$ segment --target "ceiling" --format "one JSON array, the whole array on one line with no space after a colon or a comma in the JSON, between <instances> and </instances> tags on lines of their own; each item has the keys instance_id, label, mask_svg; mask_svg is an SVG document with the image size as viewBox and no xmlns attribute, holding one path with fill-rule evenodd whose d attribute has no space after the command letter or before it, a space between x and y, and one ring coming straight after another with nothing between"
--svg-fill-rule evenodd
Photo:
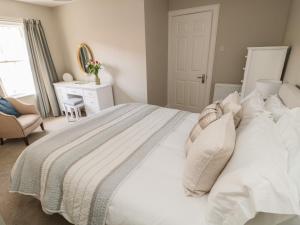
<instances>
[{"instance_id":1,"label":"ceiling","mask_svg":"<svg viewBox=\"0 0 300 225\"><path fill-rule=\"evenodd\" d=\"M16 1L28 3L40 5L51 7L53 7L61 5L68 3L70 3L74 0L16 0Z\"/></svg>"}]
</instances>

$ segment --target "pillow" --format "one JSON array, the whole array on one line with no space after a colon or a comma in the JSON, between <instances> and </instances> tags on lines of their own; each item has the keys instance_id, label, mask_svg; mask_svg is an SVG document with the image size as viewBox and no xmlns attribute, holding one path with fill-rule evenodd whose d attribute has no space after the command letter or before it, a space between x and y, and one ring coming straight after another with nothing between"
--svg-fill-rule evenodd
<instances>
[{"instance_id":1,"label":"pillow","mask_svg":"<svg viewBox=\"0 0 300 225\"><path fill-rule=\"evenodd\" d=\"M300 213L298 192L295 184L286 172L288 167L287 158L287 152L281 142L279 133L273 120L263 114L249 121L248 126L237 132L237 138L235 150L231 159L213 187L208 197L208 210L206 216L207 225L240 225L244 224L255 216L259 212L272 214L297 215Z\"/></svg>"},{"instance_id":2,"label":"pillow","mask_svg":"<svg viewBox=\"0 0 300 225\"><path fill-rule=\"evenodd\" d=\"M5 99L1 97L0 98L0 112L5 113L3 114L11 115L16 117L20 117L21 115L13 106L10 102Z\"/></svg>"},{"instance_id":3,"label":"pillow","mask_svg":"<svg viewBox=\"0 0 300 225\"><path fill-rule=\"evenodd\" d=\"M273 95L269 97L268 97L265 103L265 110L269 111L272 115L275 122L277 122L282 115L289 110L288 109L285 105L284 107L284 105L280 99L277 95Z\"/></svg>"},{"instance_id":4,"label":"pillow","mask_svg":"<svg viewBox=\"0 0 300 225\"><path fill-rule=\"evenodd\" d=\"M259 92L255 90L251 93L244 99L243 99L241 103L242 107L242 118L243 120L247 120L252 119L262 114L266 114L270 116L271 116L270 113L265 110L265 104L263 98Z\"/></svg>"},{"instance_id":5,"label":"pillow","mask_svg":"<svg viewBox=\"0 0 300 225\"><path fill-rule=\"evenodd\" d=\"M206 107L201 113L199 119L199 124L202 129L204 129L213 122L217 120L222 117L223 113L223 110L220 103L218 102L216 102Z\"/></svg>"},{"instance_id":6,"label":"pillow","mask_svg":"<svg viewBox=\"0 0 300 225\"><path fill-rule=\"evenodd\" d=\"M279 91L279 95L282 100L287 107L292 109L293 108L300 107L300 103L299 99L300 97L300 93L299 88L294 85L288 83L284 83L281 87Z\"/></svg>"},{"instance_id":7,"label":"pillow","mask_svg":"<svg viewBox=\"0 0 300 225\"><path fill-rule=\"evenodd\" d=\"M300 119L300 108L294 108L296 109L289 110L282 116L276 124L282 139L282 141L284 145L288 151L288 172L291 177L295 182L298 188L299 193L300 195L300 181L299 177L300 171Z\"/></svg>"},{"instance_id":8,"label":"pillow","mask_svg":"<svg viewBox=\"0 0 300 225\"><path fill-rule=\"evenodd\" d=\"M195 140L202 130L204 129L210 124L218 119L223 115L223 111L220 103L216 102L216 103L210 105L205 108L201 113L199 117L199 121L198 122L194 127L190 133L190 134L186 142L185 148L187 156L189 149L191 145Z\"/></svg>"},{"instance_id":9,"label":"pillow","mask_svg":"<svg viewBox=\"0 0 300 225\"><path fill-rule=\"evenodd\" d=\"M222 106L224 114L231 112L233 114L234 118L235 125L236 127L239 125L241 118L241 110L242 108L240 102L240 94L239 96L238 92L234 92L226 97L222 102Z\"/></svg>"},{"instance_id":10,"label":"pillow","mask_svg":"<svg viewBox=\"0 0 300 225\"><path fill-rule=\"evenodd\" d=\"M201 196L210 191L216 180L230 158L232 154L235 144L235 137L236 135L232 113L228 113L218 120L210 124L207 128L202 131L191 146L185 165L183 180L183 184L186 191L187 195Z\"/></svg>"}]
</instances>

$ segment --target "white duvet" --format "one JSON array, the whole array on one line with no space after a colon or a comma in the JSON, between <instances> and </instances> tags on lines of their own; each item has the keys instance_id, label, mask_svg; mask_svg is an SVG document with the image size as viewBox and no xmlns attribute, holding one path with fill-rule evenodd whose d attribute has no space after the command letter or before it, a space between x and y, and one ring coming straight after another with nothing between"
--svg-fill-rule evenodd
<instances>
[{"instance_id":1,"label":"white duvet","mask_svg":"<svg viewBox=\"0 0 300 225\"><path fill-rule=\"evenodd\" d=\"M121 184L113 197L109 208L107 220L107 225L200 225L204 225L204 219L207 202L207 197L198 198L186 197L182 184L182 174L185 158L183 148L190 131L198 119L198 114L191 114L186 121L175 130L159 145L154 149L140 166Z\"/></svg>"}]
</instances>

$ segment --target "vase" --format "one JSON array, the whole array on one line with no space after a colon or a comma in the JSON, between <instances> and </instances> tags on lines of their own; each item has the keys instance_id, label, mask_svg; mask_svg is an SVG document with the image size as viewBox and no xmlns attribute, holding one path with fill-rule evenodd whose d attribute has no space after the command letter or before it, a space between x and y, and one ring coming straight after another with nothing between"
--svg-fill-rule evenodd
<instances>
[{"instance_id":1,"label":"vase","mask_svg":"<svg viewBox=\"0 0 300 225\"><path fill-rule=\"evenodd\" d=\"M100 85L101 83L100 79L98 75L95 75L96 79L95 77L95 81L96 85Z\"/></svg>"}]
</instances>

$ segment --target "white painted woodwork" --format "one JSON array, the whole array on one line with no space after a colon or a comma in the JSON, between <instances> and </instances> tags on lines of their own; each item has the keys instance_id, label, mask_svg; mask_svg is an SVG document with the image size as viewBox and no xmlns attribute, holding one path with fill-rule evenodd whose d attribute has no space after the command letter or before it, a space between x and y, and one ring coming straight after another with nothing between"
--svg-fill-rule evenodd
<instances>
[{"instance_id":1,"label":"white painted woodwork","mask_svg":"<svg viewBox=\"0 0 300 225\"><path fill-rule=\"evenodd\" d=\"M240 93L242 84L238 84L220 83L216 83L215 85L213 98L213 102L218 101L220 101L224 99L230 94L236 91Z\"/></svg>"},{"instance_id":2,"label":"white painted woodwork","mask_svg":"<svg viewBox=\"0 0 300 225\"><path fill-rule=\"evenodd\" d=\"M169 77L168 91L169 97L168 96L169 103L167 104L171 107L197 112L201 111L209 102L210 91L215 44L218 12L219 6L217 5L190 9L174 11L170 13L169 24L169 69L168 73ZM203 81L201 76L205 76Z\"/></svg>"},{"instance_id":3,"label":"white painted woodwork","mask_svg":"<svg viewBox=\"0 0 300 225\"><path fill-rule=\"evenodd\" d=\"M105 109L114 105L112 86L109 84L95 85L94 83L82 84L76 84L76 82L60 82L54 84L56 94L61 112L64 113L64 104L63 102L69 98L74 97L82 97L84 102L84 106L87 116L89 116L101 111L101 110Z\"/></svg>"},{"instance_id":4,"label":"white painted woodwork","mask_svg":"<svg viewBox=\"0 0 300 225\"><path fill-rule=\"evenodd\" d=\"M246 57L247 61L244 70L244 74L241 96L245 97L252 92L255 88L257 80L265 79L276 80L280 80L281 78L285 63L288 47L286 46L278 46L274 47L248 47L248 53Z\"/></svg>"}]
</instances>

